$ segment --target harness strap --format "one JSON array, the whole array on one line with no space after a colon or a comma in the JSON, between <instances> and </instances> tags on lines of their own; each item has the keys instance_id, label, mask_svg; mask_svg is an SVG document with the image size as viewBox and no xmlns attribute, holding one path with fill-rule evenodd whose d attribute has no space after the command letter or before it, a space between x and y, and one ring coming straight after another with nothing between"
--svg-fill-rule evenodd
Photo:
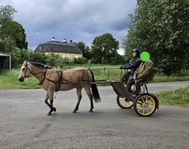
<instances>
[{"instance_id":1,"label":"harness strap","mask_svg":"<svg viewBox=\"0 0 189 149\"><path fill-rule=\"evenodd\" d=\"M42 85L46 78L47 68L48 67L45 67L43 72L44 72L43 78L39 83L39 85Z\"/></svg>"},{"instance_id":2,"label":"harness strap","mask_svg":"<svg viewBox=\"0 0 189 149\"><path fill-rule=\"evenodd\" d=\"M63 72L60 70L57 71L58 78L58 82L55 83L56 87L56 91L55 89L56 92L60 90L60 88L62 80Z\"/></svg>"}]
</instances>

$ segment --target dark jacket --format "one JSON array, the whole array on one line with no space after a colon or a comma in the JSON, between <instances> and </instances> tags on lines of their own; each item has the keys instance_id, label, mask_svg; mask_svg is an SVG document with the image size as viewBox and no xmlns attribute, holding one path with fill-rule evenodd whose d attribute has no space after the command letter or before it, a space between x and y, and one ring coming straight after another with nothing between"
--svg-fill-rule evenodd
<instances>
[{"instance_id":1,"label":"dark jacket","mask_svg":"<svg viewBox=\"0 0 189 149\"><path fill-rule=\"evenodd\" d=\"M139 57L137 57L133 58L132 60L130 60L129 64L121 66L122 69L131 69L131 72L133 72L138 68L141 63L141 61Z\"/></svg>"}]
</instances>

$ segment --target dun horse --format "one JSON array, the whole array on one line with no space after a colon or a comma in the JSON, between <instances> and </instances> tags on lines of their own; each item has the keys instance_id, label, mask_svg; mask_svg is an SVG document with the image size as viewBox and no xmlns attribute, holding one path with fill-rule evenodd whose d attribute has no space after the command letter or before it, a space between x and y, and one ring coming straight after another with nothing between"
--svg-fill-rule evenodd
<instances>
[{"instance_id":1,"label":"dun horse","mask_svg":"<svg viewBox=\"0 0 189 149\"><path fill-rule=\"evenodd\" d=\"M95 82L94 76L92 72L92 71L89 70L85 68L78 68L65 70L53 69L48 66L38 63L34 62L30 62L24 61L23 65L22 65L20 74L19 75L19 81L23 82L25 78L32 76L36 77L45 90L47 91L45 99L45 103L49 106L50 110L48 113L50 116L53 111L56 112L56 108L53 105L53 103L54 93L58 91L65 91L70 90L76 88L78 99L76 106L73 112L76 113L78 109L79 111L79 106L82 96L81 92L83 87L84 88L90 100L90 111L88 112L93 112L94 107L93 102L93 97L95 101L95 102L99 102L100 98L96 84L90 82ZM92 88L92 93L91 91Z\"/></svg>"}]
</instances>

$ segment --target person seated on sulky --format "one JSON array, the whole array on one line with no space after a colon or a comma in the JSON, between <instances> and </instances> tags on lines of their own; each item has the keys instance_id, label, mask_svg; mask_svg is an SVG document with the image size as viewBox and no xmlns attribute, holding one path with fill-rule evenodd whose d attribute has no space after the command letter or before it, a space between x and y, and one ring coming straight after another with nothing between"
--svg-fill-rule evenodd
<instances>
[{"instance_id":1,"label":"person seated on sulky","mask_svg":"<svg viewBox=\"0 0 189 149\"><path fill-rule=\"evenodd\" d=\"M123 75L121 79L122 82L127 83L128 80L130 76L133 76L135 71L139 66L141 63L140 54L140 50L137 48L136 48L132 50L132 55L133 59L131 59L129 63L120 67L120 69L130 69L130 71Z\"/></svg>"}]
</instances>

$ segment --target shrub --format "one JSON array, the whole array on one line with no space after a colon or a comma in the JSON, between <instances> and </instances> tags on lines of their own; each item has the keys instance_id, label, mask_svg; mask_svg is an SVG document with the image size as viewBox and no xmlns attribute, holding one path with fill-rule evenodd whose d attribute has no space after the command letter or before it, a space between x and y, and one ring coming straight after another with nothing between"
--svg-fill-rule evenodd
<instances>
[{"instance_id":1,"label":"shrub","mask_svg":"<svg viewBox=\"0 0 189 149\"><path fill-rule=\"evenodd\" d=\"M46 62L48 58L49 57L44 54L45 53L36 52L32 53L34 52L30 52L29 55L28 61L38 62L41 63L46 64Z\"/></svg>"},{"instance_id":2,"label":"shrub","mask_svg":"<svg viewBox=\"0 0 189 149\"><path fill-rule=\"evenodd\" d=\"M85 58L75 58L73 62L73 63L78 64L86 64L87 63L87 59Z\"/></svg>"}]
</instances>

